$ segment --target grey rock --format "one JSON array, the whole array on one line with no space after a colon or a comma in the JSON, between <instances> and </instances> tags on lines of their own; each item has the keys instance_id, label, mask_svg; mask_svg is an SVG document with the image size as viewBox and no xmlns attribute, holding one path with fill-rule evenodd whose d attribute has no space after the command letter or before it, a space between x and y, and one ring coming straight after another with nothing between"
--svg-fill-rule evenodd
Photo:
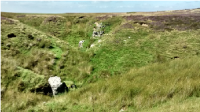
<instances>
[{"instance_id":1,"label":"grey rock","mask_svg":"<svg viewBox=\"0 0 200 112\"><path fill-rule=\"evenodd\" d=\"M102 23L100 23L100 24L96 22L94 23L96 26L93 30L93 35L91 36L96 37L96 36L101 37L99 36L103 35L104 32L103 29L105 26L104 27Z\"/></svg>"},{"instance_id":2,"label":"grey rock","mask_svg":"<svg viewBox=\"0 0 200 112\"><path fill-rule=\"evenodd\" d=\"M81 40L80 42L79 40L79 48L82 48L83 46L83 44L85 40Z\"/></svg>"}]
</instances>

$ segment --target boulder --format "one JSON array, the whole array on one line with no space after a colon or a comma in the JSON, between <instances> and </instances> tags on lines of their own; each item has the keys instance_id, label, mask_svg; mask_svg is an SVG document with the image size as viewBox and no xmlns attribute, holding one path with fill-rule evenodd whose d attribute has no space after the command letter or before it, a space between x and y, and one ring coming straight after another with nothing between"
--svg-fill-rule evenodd
<instances>
[{"instance_id":1,"label":"boulder","mask_svg":"<svg viewBox=\"0 0 200 112\"><path fill-rule=\"evenodd\" d=\"M60 77L54 76L56 77L50 77L48 80L48 81L50 85L54 96L58 94L58 93L62 93L68 91L68 88L64 82L62 84Z\"/></svg>"},{"instance_id":2,"label":"boulder","mask_svg":"<svg viewBox=\"0 0 200 112\"><path fill-rule=\"evenodd\" d=\"M92 44L91 44L90 48L94 47L96 45Z\"/></svg>"},{"instance_id":3,"label":"boulder","mask_svg":"<svg viewBox=\"0 0 200 112\"><path fill-rule=\"evenodd\" d=\"M82 48L84 46L82 45L84 42L84 40L80 40L82 41L79 41L79 47Z\"/></svg>"},{"instance_id":4,"label":"boulder","mask_svg":"<svg viewBox=\"0 0 200 112\"><path fill-rule=\"evenodd\" d=\"M101 22L100 24L96 22L94 23L96 26L95 28L94 26L93 33L93 37L98 36L99 38L102 34L103 35L104 32L103 29L105 26L103 26Z\"/></svg>"}]
</instances>

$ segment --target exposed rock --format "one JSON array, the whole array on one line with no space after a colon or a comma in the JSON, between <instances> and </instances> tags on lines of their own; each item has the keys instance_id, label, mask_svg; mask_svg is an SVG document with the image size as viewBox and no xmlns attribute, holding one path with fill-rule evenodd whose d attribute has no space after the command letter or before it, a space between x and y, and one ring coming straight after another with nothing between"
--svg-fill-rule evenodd
<instances>
[{"instance_id":1,"label":"exposed rock","mask_svg":"<svg viewBox=\"0 0 200 112\"><path fill-rule=\"evenodd\" d=\"M50 77L48 80L48 81L50 85L54 96L58 94L58 93L62 93L69 90L68 89L68 88L64 82L62 84L60 77L54 76L56 77Z\"/></svg>"},{"instance_id":2,"label":"exposed rock","mask_svg":"<svg viewBox=\"0 0 200 112\"><path fill-rule=\"evenodd\" d=\"M95 28L93 32L93 37L98 36L100 36L98 32L96 30L95 32Z\"/></svg>"},{"instance_id":3,"label":"exposed rock","mask_svg":"<svg viewBox=\"0 0 200 112\"><path fill-rule=\"evenodd\" d=\"M93 37L98 36L99 38L102 34L103 35L104 32L103 29L105 26L103 26L101 22L100 24L96 22L94 23L96 26L95 28L94 26L93 33Z\"/></svg>"},{"instance_id":4,"label":"exposed rock","mask_svg":"<svg viewBox=\"0 0 200 112\"><path fill-rule=\"evenodd\" d=\"M84 46L82 45L84 42L84 40L80 40L82 41L79 41L79 48L82 48Z\"/></svg>"},{"instance_id":5,"label":"exposed rock","mask_svg":"<svg viewBox=\"0 0 200 112\"><path fill-rule=\"evenodd\" d=\"M90 48L94 47L96 45L92 44L91 44Z\"/></svg>"},{"instance_id":6,"label":"exposed rock","mask_svg":"<svg viewBox=\"0 0 200 112\"><path fill-rule=\"evenodd\" d=\"M98 44L99 43L103 40L98 40Z\"/></svg>"}]
</instances>

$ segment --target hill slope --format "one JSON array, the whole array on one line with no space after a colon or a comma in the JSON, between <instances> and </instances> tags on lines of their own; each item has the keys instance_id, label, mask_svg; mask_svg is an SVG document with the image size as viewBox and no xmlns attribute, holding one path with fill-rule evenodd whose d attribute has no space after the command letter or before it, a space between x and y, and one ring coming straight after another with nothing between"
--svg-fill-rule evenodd
<instances>
[{"instance_id":1,"label":"hill slope","mask_svg":"<svg viewBox=\"0 0 200 112\"><path fill-rule=\"evenodd\" d=\"M187 10L143 13L138 12L130 13L84 14L35 14L1 13L1 85L2 111L92 111L118 111L123 108L128 111L161 111L170 106L173 111L179 111L179 104L187 108L184 108L190 110L189 106L199 101L197 97L199 97L199 76L200 62L199 58L200 50L200 9ZM74 91L57 96L55 99L51 98L51 90L48 89L49 86L47 81L50 76L57 76L61 77L62 81L72 81L79 87ZM100 37L92 37L93 30L95 26L94 22L102 23L105 27L103 28L104 34ZM79 48L78 44L80 40L86 40L83 44L83 48ZM200 107L197 104L192 111L198 111Z\"/></svg>"}]
</instances>

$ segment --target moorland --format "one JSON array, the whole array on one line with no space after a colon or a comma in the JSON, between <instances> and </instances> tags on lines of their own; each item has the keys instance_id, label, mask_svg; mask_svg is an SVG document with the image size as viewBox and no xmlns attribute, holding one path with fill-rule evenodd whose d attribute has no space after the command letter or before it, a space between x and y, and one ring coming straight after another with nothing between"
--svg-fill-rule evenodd
<instances>
[{"instance_id":1,"label":"moorland","mask_svg":"<svg viewBox=\"0 0 200 112\"><path fill-rule=\"evenodd\" d=\"M1 12L1 110L4 112L117 112L121 110L128 112L190 112L200 112L200 28L200 9L188 9L186 10L160 11L156 12L138 12L116 13L80 13L48 14L15 13ZM52 97L52 93L48 89L49 85L47 79L52 76L59 76L63 82L73 82L78 88ZM95 27L96 23L102 23L105 27L102 29L104 33L100 36L93 37L93 30ZM79 41L84 40L83 47L79 47Z\"/></svg>"}]
</instances>

